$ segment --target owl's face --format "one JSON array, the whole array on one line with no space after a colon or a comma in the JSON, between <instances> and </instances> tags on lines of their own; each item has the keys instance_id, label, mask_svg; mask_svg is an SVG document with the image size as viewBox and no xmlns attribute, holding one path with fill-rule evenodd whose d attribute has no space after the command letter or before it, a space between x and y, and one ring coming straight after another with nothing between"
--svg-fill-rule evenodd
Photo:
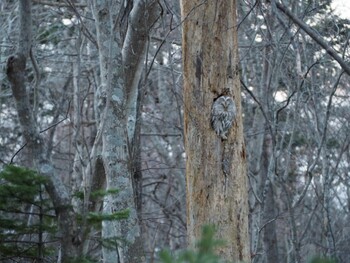
<instances>
[{"instance_id":1,"label":"owl's face","mask_svg":"<svg viewBox=\"0 0 350 263\"><path fill-rule=\"evenodd\" d=\"M225 97L221 98L223 99L222 105L224 110L227 111L228 111L228 109L231 103L231 98L229 97Z\"/></svg>"}]
</instances>

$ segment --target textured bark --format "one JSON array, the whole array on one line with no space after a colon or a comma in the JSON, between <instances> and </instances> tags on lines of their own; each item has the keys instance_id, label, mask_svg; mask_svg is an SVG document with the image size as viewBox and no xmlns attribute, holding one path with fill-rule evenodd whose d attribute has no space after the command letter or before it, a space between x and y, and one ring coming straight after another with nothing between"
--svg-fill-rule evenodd
<instances>
[{"instance_id":1,"label":"textured bark","mask_svg":"<svg viewBox=\"0 0 350 263\"><path fill-rule=\"evenodd\" d=\"M99 130L96 141L101 135L102 141L102 158L104 166L107 190L112 189L118 189L119 193L114 196L110 196L105 199L103 208L105 213L109 213L126 209L130 211L129 218L125 221L103 222L102 233L103 238L120 238L127 242L120 242L115 249L103 249L103 262L133 262L138 263L144 261L141 236L136 205L132 174L134 169L130 160L131 142L134 136L136 117L136 104L138 92L138 85L140 80L142 67L144 63L144 52L148 33L158 14L158 10L155 5L156 1L139 1L135 2L133 7L128 6L125 10L122 2L100 1L94 1L92 6L96 27L100 61L100 90L96 92L97 98L101 112L99 123ZM120 23L128 21L122 17L129 16L129 24L126 30L124 39L122 29L125 25ZM131 10L129 15L129 7Z\"/></svg>"},{"instance_id":2,"label":"textured bark","mask_svg":"<svg viewBox=\"0 0 350 263\"><path fill-rule=\"evenodd\" d=\"M127 29L122 51L123 63L125 72L126 90L127 94L126 103L126 107L128 119L128 136L130 141L132 140L134 135L136 122L136 116L138 89L142 71L144 67L145 55L145 50L150 28L154 24L158 17L160 12L158 1L139 0L135 2L130 14L129 24Z\"/></svg>"},{"instance_id":3,"label":"textured bark","mask_svg":"<svg viewBox=\"0 0 350 263\"><path fill-rule=\"evenodd\" d=\"M99 48L100 66L100 90L96 93L102 113L101 115L99 131L102 139L102 157L105 173L105 177L107 190L112 189L117 189L121 192L116 196L107 196L104 201L103 210L104 213L111 213L125 209L130 209L130 215L127 220L117 221L109 221L103 222L102 229L102 237L114 239L117 238L124 238L129 244L118 244L115 249L103 248L103 262L107 263L112 262L133 262L128 260L129 247L135 243L140 236L140 230L137 219L136 213L136 209L133 196L133 190L131 176L128 165L128 151L125 109L125 83L123 73L120 40L114 27L114 22L112 17L118 17L119 3L112 4L108 1L94 1L93 8L97 33L97 40ZM100 135L98 133L96 141Z\"/></svg>"},{"instance_id":4,"label":"textured bark","mask_svg":"<svg viewBox=\"0 0 350 263\"><path fill-rule=\"evenodd\" d=\"M238 69L236 19L236 8L235 1L220 0L216 1L182 0L183 34L183 48L185 119L185 144L187 159L186 167L187 189L187 217L188 237L191 245L199 237L202 225L210 223L216 225L218 232L218 237L226 241L226 245L219 249L220 256L231 261L249 261L248 211L246 171L246 158L243 137L239 75ZM210 113L213 100L223 94L233 96L237 106L237 116L233 127L230 131L227 140L223 141L215 134L210 125Z\"/></svg>"},{"instance_id":5,"label":"textured bark","mask_svg":"<svg viewBox=\"0 0 350 263\"><path fill-rule=\"evenodd\" d=\"M48 158L47 150L47 146L43 138L40 134L33 114L33 110L30 104L26 86L26 77L25 73L26 67L26 62L31 46L31 0L22 0L19 2L20 24L20 31L19 42L16 54L12 55L7 62L7 75L10 82L16 105L18 117L21 127L26 145L29 155L33 162L35 170L41 175L45 176L48 180L45 186L48 193L52 201L57 215L59 231L59 236L61 243L61 262L67 262L77 256L77 247L75 242L76 228L74 215L70 205L70 200L68 191L58 175L54 173L54 168L51 162Z\"/></svg>"},{"instance_id":6,"label":"textured bark","mask_svg":"<svg viewBox=\"0 0 350 263\"><path fill-rule=\"evenodd\" d=\"M262 178L264 185L261 185L261 189L264 189L263 198L263 209L262 213L264 230L263 233L263 241L264 253L266 256L266 262L273 263L279 263L278 244L276 229L277 229L276 220L277 215L276 210L276 205L274 191L274 186L271 181L270 177L269 172L271 165L272 152L273 150L271 136L269 135L265 135L264 152L262 156L262 165L260 173L260 177Z\"/></svg>"}]
</instances>

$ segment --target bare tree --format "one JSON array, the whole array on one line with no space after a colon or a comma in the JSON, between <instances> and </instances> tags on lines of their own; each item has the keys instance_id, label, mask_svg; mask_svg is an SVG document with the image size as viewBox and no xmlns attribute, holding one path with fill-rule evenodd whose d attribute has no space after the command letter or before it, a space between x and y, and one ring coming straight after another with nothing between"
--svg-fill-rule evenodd
<instances>
[{"instance_id":1,"label":"bare tree","mask_svg":"<svg viewBox=\"0 0 350 263\"><path fill-rule=\"evenodd\" d=\"M0 71L0 168L9 163L33 168L49 178L43 197L50 196L56 209L59 228L57 235L49 233L42 235L41 248L36 258L51 261L58 255L61 259L87 257L108 262L116 258L139 262L157 260L157 252L165 246L173 250L186 248L186 224L191 244L198 237L202 223L212 223L218 226L219 236L235 245L245 230L246 209L242 210L238 221L235 208L245 207L245 188L238 187L244 180L244 164L234 162L244 151L240 120L244 122L244 134L247 144L250 252L254 263L307 262L313 255L325 255L343 263L349 262L350 197L349 164L349 79L347 62L349 58L349 21L334 14L330 0L308 1L271 1L237 0L237 24L231 1L183 1L183 15L181 19L179 1L54 1L34 0L30 9L26 1L0 0L0 63L6 70ZM211 109L214 102L219 103L221 97L232 97L237 109L237 116L225 139L225 133L218 136L211 126ZM90 224L91 217L118 215L118 210L131 215L128 220ZM188 215L186 211L185 162L188 168ZM42 253L51 244L62 251L47 256ZM40 223L36 216L21 215L23 222ZM238 26L239 70L236 65L236 30ZM22 207L28 214L40 211L28 206ZM185 77L185 92L181 93L183 72ZM181 25L184 29L184 49L181 42ZM31 242L38 242L38 237L25 236ZM186 134L186 155L184 149L184 130ZM182 51L185 69L181 65ZM241 86L237 81L239 71ZM22 263L21 255L16 256Z\"/></svg>"},{"instance_id":2,"label":"bare tree","mask_svg":"<svg viewBox=\"0 0 350 263\"><path fill-rule=\"evenodd\" d=\"M278 2L265 3L254 1L244 1L240 7L242 11L240 26L240 56L241 60L246 136L248 143L249 176L250 190L250 217L251 249L254 262L307 262L312 255L323 254L339 260L341 252L335 240L343 244L344 240L335 234L338 219L328 217L339 208L334 193L341 192L339 184L335 184L339 175L336 171L338 164L343 163L343 149L349 144L342 131L347 130L346 125L334 126L334 120L342 117L336 115L344 98L337 97L335 93L346 92L348 86L345 79L346 66L342 60L347 57L348 37L342 24L347 22L338 18L328 10L329 2L283 1L283 5ZM331 143L334 132L339 134L339 148ZM332 62L333 57L342 68ZM332 39L325 45L324 38ZM322 219L323 224L316 224L317 220ZM317 15L323 19L314 19Z\"/></svg>"},{"instance_id":3,"label":"bare tree","mask_svg":"<svg viewBox=\"0 0 350 263\"><path fill-rule=\"evenodd\" d=\"M142 247L140 227L136 208L134 187L132 178L134 169L130 160L135 129L136 117L136 107L141 70L143 66L147 38L149 30L158 17L159 7L156 1L135 1L132 7L123 7L123 2L101 1L93 1L92 10L95 20L100 61L100 85L96 93L96 99L101 107L101 111L97 113L99 117L98 122L98 130L94 144L99 144L101 138L102 142L101 156L103 164L103 171L97 171L93 174L105 174L106 189L119 189L118 195L105 198L103 210L110 213L125 209L130 211L128 220L117 222L103 222L102 237L107 238L124 237L127 242L113 249L104 249L104 262L141 262L143 254ZM130 12L129 22L126 28L123 28L124 12ZM91 186L95 179L89 179L87 185ZM91 160L96 160L97 156L92 156Z\"/></svg>"},{"instance_id":4,"label":"bare tree","mask_svg":"<svg viewBox=\"0 0 350 263\"><path fill-rule=\"evenodd\" d=\"M8 58L7 65L7 75L11 85L12 91L16 104L18 117L26 144L28 148L34 167L40 174L45 176L49 179L46 185L46 188L52 200L57 215L61 248L61 258L62 262L68 262L69 260L77 257L76 228L75 216L71 207L69 194L68 190L60 179L56 174L48 155L48 147L39 131L36 121L34 117L27 90L25 73L27 60L31 51L32 41L31 0L23 0L19 2L19 26L20 30L19 34L18 47L16 53Z\"/></svg>"},{"instance_id":5,"label":"bare tree","mask_svg":"<svg viewBox=\"0 0 350 263\"><path fill-rule=\"evenodd\" d=\"M103 207L103 213L111 214L121 211L128 211L129 216L126 221L103 221L102 236L105 240L124 240L124 242L117 242L115 248L103 249L103 262L142 262L143 254L139 221L135 201L136 193L134 189L132 153L135 130L138 89L145 58L146 46L150 29L158 18L160 9L157 1L138 1L125 6L120 2L96 1L91 3L91 13L95 19L95 29L90 27L77 10L77 6L86 8L86 5L63 4L58 6L70 9L75 15L81 26L81 35L77 39L77 59L73 61L73 74L67 78L66 88L72 79L74 89L73 112L73 122L75 155L73 179L73 189L66 188L67 177L63 180L58 176L51 160L53 133L47 142L41 137L35 115L35 109L29 100L26 84L26 61L32 48L31 1L20 1L20 24L19 43L17 53L8 59L7 72L16 102L18 115L27 147L33 160L34 168L50 179L47 188L55 206L60 228L62 262L88 254L92 231L85 218L83 226L78 226L71 204L73 194L81 189L84 195L83 209L79 208L79 203L75 203L75 209L86 218L90 212L98 212L101 207L90 198L92 191L105 187L106 191L118 189L118 194L105 196ZM82 97L82 59L87 39L98 48L99 64L99 77L96 81L94 113L85 103L90 101ZM96 133L87 130L83 120L85 107L87 111L87 116L94 114ZM92 143L87 143L86 134L93 138ZM37 67L33 58L33 69ZM94 46L88 46L90 53ZM92 34L96 31L96 37ZM50 3L40 3L45 5ZM39 102L36 97L35 102Z\"/></svg>"}]
</instances>

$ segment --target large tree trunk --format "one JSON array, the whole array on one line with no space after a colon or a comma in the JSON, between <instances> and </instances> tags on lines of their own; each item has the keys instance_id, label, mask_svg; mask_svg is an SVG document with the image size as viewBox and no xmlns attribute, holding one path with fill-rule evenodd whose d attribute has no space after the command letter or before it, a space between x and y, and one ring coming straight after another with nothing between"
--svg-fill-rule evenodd
<instances>
[{"instance_id":1,"label":"large tree trunk","mask_svg":"<svg viewBox=\"0 0 350 263\"><path fill-rule=\"evenodd\" d=\"M219 249L220 254L226 259L232 261L249 261L248 211L246 171L246 159L243 135L237 50L236 5L234 0L229 1L225 0L211 1L204 2L199 0L182 0L183 36L183 43L185 122L185 143L187 159L186 170L187 183L188 231L188 237L191 245L200 236L202 225L210 223L216 225L218 232L218 237L226 241L226 245ZM234 124L229 133L226 141L216 135L210 124L210 114L213 100L224 94L233 97L237 106L237 112Z\"/></svg>"},{"instance_id":2,"label":"large tree trunk","mask_svg":"<svg viewBox=\"0 0 350 263\"><path fill-rule=\"evenodd\" d=\"M148 34L158 15L157 1L148 1L140 0L134 2L133 7L130 3L125 7L121 2L105 1L94 1L92 6L96 27L100 61L100 90L96 92L101 111L99 123L99 130L96 140L97 144L101 135L102 143L102 157L107 190L118 189L118 195L105 197L103 209L105 213L111 213L125 209L130 210L128 220L103 222L102 231L102 238L114 239L118 238L127 242L119 242L114 249L104 248L103 257L105 263L126 262L143 262L142 242L137 212L132 174L134 170L130 156L132 152L132 141L134 137L136 118L136 106L138 94L138 86L144 61L144 53ZM127 20L128 26L124 27Z\"/></svg>"},{"instance_id":3,"label":"large tree trunk","mask_svg":"<svg viewBox=\"0 0 350 263\"><path fill-rule=\"evenodd\" d=\"M121 190L118 196L107 196L104 201L103 208L103 213L111 213L125 209L130 209L130 218L121 222L111 221L103 222L102 229L102 238L113 240L118 238L122 238L122 224L125 232L133 232L126 240L132 245L140 234L137 220L135 214L136 210L133 200L133 193L131 179L127 163L128 159L128 150L126 134L125 99L125 81L123 75L120 40L114 24L119 24L113 18L118 17L118 10L122 7L117 2L113 4L109 1L93 1L92 10L95 20L97 35L97 41L99 49L100 71L100 87L95 94L99 107L98 106L99 126L98 133L94 142L98 144L101 137L102 139L102 151L101 153L104 173L107 190L117 189ZM118 244L114 249L103 247L103 262L107 263L112 262L121 262L127 253L128 248ZM96 180L94 177L91 182Z\"/></svg>"},{"instance_id":4,"label":"large tree trunk","mask_svg":"<svg viewBox=\"0 0 350 263\"><path fill-rule=\"evenodd\" d=\"M60 238L61 247L60 258L61 262L68 262L78 256L77 243L78 238L75 235L77 234L75 220L73 211L71 207L69 192L58 175L56 174L51 161L48 157L49 155L47 151L48 146L39 132L39 129L33 113L33 108L30 103L26 85L27 81L26 76L26 63L32 45L31 6L31 0L21 0L19 3L19 13L20 27L18 46L16 53L9 57L7 64L7 75L10 82L16 105L18 117L23 134L24 141L35 170L41 175L45 176L48 180L45 186L48 193L53 203L58 222L58 235Z\"/></svg>"}]
</instances>

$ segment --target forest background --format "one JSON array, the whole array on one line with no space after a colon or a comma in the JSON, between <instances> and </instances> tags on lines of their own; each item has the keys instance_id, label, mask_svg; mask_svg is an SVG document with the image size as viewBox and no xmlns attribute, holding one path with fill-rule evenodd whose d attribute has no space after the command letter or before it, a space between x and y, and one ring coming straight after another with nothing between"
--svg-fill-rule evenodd
<instances>
[{"instance_id":1,"label":"forest background","mask_svg":"<svg viewBox=\"0 0 350 263\"><path fill-rule=\"evenodd\" d=\"M44 228L16 233L3 227L0 234L2 245L12 245L8 255L2 249L1 260L52 262L78 256L110 262L127 257L155 262L161 249L181 250L187 246L186 217L186 185L185 172L183 75L181 31L183 22L179 1L53 1L35 0L27 7L23 1L0 1L0 101L0 164L3 170L9 164L33 167L51 182L36 181L46 186L17 209L0 208L0 220L15 218L29 227L45 220ZM250 255L253 263L306 262L316 255L331 257L340 262L350 262L350 237L349 122L350 115L349 106L349 20L340 17L333 11L331 0L266 1L240 0L236 2L242 112L247 161ZM20 46L28 57L21 75L10 75L9 68L21 67L21 57L14 56ZM59 235L52 228L57 224L61 231ZM27 253L32 247L36 248L34 255ZM61 249L52 248L61 240ZM11 179L2 178L2 186ZM17 249L17 255L10 254Z\"/></svg>"}]
</instances>

